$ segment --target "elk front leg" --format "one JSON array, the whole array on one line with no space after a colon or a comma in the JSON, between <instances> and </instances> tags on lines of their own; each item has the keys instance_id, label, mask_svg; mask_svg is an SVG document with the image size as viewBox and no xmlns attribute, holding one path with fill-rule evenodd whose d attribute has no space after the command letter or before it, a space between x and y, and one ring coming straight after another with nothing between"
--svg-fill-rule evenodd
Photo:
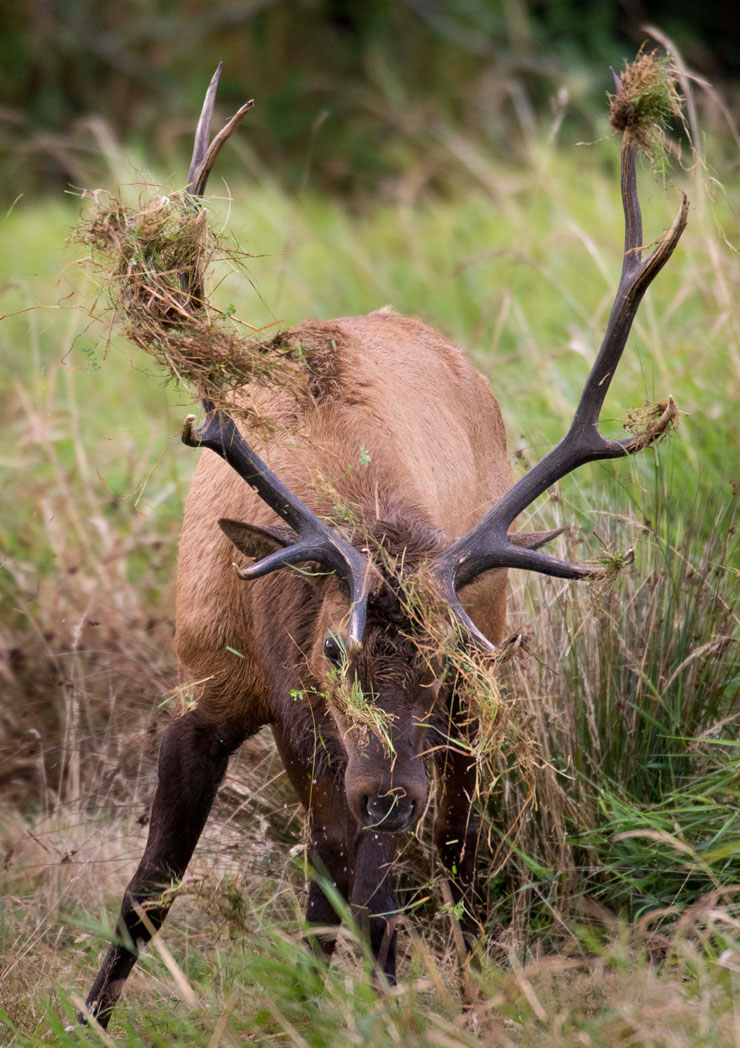
<instances>
[{"instance_id":1,"label":"elk front leg","mask_svg":"<svg viewBox=\"0 0 740 1048\"><path fill-rule=\"evenodd\" d=\"M310 863L318 877L310 882L305 920L311 925L329 927L341 924L341 915L335 910L333 901L325 893L322 881L327 881L344 901L349 902L352 867L352 842L354 834L354 820L349 811L340 786L328 776L318 779L312 788L312 796L309 811L311 851ZM313 952L328 962L336 946L336 935L328 932L308 936L308 942Z\"/></svg>"},{"instance_id":2,"label":"elk front leg","mask_svg":"<svg viewBox=\"0 0 740 1048\"><path fill-rule=\"evenodd\" d=\"M388 833L381 833L372 829L360 830L356 843L353 884L351 898L352 911L358 926L368 939L374 959L390 985L396 985L396 927L399 911L393 888L393 866L397 848L397 835Z\"/></svg>"},{"instance_id":3,"label":"elk front leg","mask_svg":"<svg viewBox=\"0 0 740 1048\"><path fill-rule=\"evenodd\" d=\"M476 864L480 824L474 813L473 803L477 788L477 768L474 756L454 748L454 739L451 746L442 752L439 769L439 805L434 827L434 838L440 860L450 885L453 904L459 915L459 922L467 950L471 950L480 935L481 925L478 913L480 902L476 890Z\"/></svg>"},{"instance_id":4,"label":"elk front leg","mask_svg":"<svg viewBox=\"0 0 740 1048\"><path fill-rule=\"evenodd\" d=\"M344 793L341 770L322 764L318 769L315 752L304 752L294 741L294 733L274 724L273 735L288 777L307 813L310 841L309 862L316 876L310 881L306 911L307 924L328 929L341 924L341 915L335 910L333 902L323 891L327 881L344 901L349 902L353 864L353 844L356 831L355 821L349 810ZM335 948L336 934L326 930L322 933L307 935L307 943L315 954L328 962Z\"/></svg>"},{"instance_id":5,"label":"elk front leg","mask_svg":"<svg viewBox=\"0 0 740 1048\"><path fill-rule=\"evenodd\" d=\"M369 942L373 956L390 984L395 984L395 926L398 908L392 889L392 865L396 850L396 835L370 830L359 830L347 803L341 770L326 765L318 769L314 753L310 749L304 752L294 745L292 739L308 737L275 725L273 731L277 747L289 778L308 814L311 846L310 861L319 878L310 883L306 915L309 924L328 927L341 924L341 917L323 890L322 881L329 880L343 899L350 902L358 926ZM329 932L307 937L312 949L328 960L335 948L336 936Z\"/></svg>"},{"instance_id":6,"label":"elk front leg","mask_svg":"<svg viewBox=\"0 0 740 1048\"><path fill-rule=\"evenodd\" d=\"M125 892L116 929L116 941L111 945L86 1002L87 1008L103 1027L107 1027L114 1006L141 950L164 921L171 904L170 886L182 878L208 816L219 785L226 771L229 755L242 742L242 737L229 739L196 710L173 721L165 731L160 748L158 768L158 784L153 804L147 845L139 866Z\"/></svg>"}]
</instances>

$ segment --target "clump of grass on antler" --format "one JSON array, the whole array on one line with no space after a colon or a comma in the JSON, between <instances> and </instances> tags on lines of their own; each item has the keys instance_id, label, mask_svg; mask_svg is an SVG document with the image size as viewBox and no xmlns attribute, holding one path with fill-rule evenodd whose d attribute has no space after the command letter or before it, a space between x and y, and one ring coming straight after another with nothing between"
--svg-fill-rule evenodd
<instances>
[{"instance_id":1,"label":"clump of grass on antler","mask_svg":"<svg viewBox=\"0 0 740 1048\"><path fill-rule=\"evenodd\" d=\"M230 313L219 310L204 296L205 275L215 259L239 266L243 254L211 229L203 203L182 192L142 197L136 209L107 194L96 194L92 210L83 218L75 238L91 250L87 263L113 308L115 320L130 341L155 359L171 376L186 385L199 398L208 397L217 405L265 425L246 401L235 403L232 391L250 382L275 384L295 391L305 388L305 365L291 342L279 337L266 340Z\"/></svg>"},{"instance_id":2,"label":"clump of grass on antler","mask_svg":"<svg viewBox=\"0 0 740 1048\"><path fill-rule=\"evenodd\" d=\"M634 61L626 64L623 72L618 76L614 74L617 90L615 94L608 96L610 105L609 120L615 130L631 137L648 158L654 170L663 178L667 165L667 158L665 140L665 127L672 117L681 117L681 102L677 87L677 78L670 55L659 56L656 52L641 49Z\"/></svg>"},{"instance_id":3,"label":"clump of grass on antler","mask_svg":"<svg viewBox=\"0 0 740 1048\"><path fill-rule=\"evenodd\" d=\"M623 424L625 429L637 438L638 450L648 446L653 446L675 433L678 427L679 412L673 398L652 404L647 402L641 407L627 412Z\"/></svg>"}]
</instances>

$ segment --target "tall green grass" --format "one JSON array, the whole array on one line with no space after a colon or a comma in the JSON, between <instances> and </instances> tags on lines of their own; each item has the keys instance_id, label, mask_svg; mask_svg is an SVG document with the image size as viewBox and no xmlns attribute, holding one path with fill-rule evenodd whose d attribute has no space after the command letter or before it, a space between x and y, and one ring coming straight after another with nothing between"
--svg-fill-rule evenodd
<instances>
[{"instance_id":1,"label":"tall green grass","mask_svg":"<svg viewBox=\"0 0 740 1048\"><path fill-rule=\"evenodd\" d=\"M699 169L685 180L694 207L678 253L649 290L607 404L607 430L616 433L627 409L672 392L685 414L678 438L636 460L589 466L557 485L521 526L574 525L559 551L579 560L606 551L619 570L610 584L586 586L512 575L510 626L530 652L511 661L501 684L519 723L526 724L539 765L534 786L520 782L502 756L486 811L483 872L488 894L488 949L477 1011L467 1032L460 1021L450 926L425 829L405 843L401 890L413 908L399 1004L375 997L348 949L320 1002L306 1006L294 957L302 881L288 855L301 837L301 818L266 739L254 740L236 762L165 934L197 1002L179 1003L176 978L156 950L132 982L113 1037L121 1044L234 1043L252 1030L258 1043L473 1043L474 1023L492 1024L491 1043L527 1044L547 1033L551 1044L614 1043L643 1026L658 1045L661 1023L672 1023L675 1044L732 1043L737 913L731 889L738 878L736 508L740 342L732 174L723 187ZM25 206L22 199L3 221L2 359L8 380L0 394L8 442L0 456L1 630L0 791L6 898L0 918L2 1001L19 1045L64 1038L66 992L86 993L117 898L141 851L159 731L177 703L171 642L176 536L194 455L177 440L190 401L88 315L96 290L68 265L75 252L62 246L76 219L77 203ZM608 143L586 151L531 144L528 165L515 167L484 157L473 143L448 140L450 162L468 168L459 199L416 198L355 213L321 196L286 197L263 176L212 208L248 252L247 279L229 271L218 274L217 301L257 328L365 311L386 304L429 321L466 347L502 402L515 471L540 457L563 434L605 324L618 276L622 236L615 153ZM648 238L669 223L678 187L664 191L645 175L642 190ZM667 910L649 944L641 921L657 908ZM544 964L541 951L556 949L562 969ZM250 920L233 919L240 898Z\"/></svg>"},{"instance_id":2,"label":"tall green grass","mask_svg":"<svg viewBox=\"0 0 740 1048\"><path fill-rule=\"evenodd\" d=\"M740 882L737 748L739 660L736 599L737 517L738 495L728 487L727 501L697 498L686 520L658 505L650 522L603 510L598 513L596 533L609 549L629 551L616 577L587 591L563 586L555 596L551 585L535 577L526 582L519 628L533 634L534 657L513 666L507 676L507 689L528 717L541 766L534 788L514 781L492 798L492 822L503 859L494 881L493 915L498 923L517 917L523 934L537 910L539 925L560 934L554 918L578 913L584 898L598 899L623 916L635 917L657 907L674 908L674 919L706 893Z\"/></svg>"}]
</instances>

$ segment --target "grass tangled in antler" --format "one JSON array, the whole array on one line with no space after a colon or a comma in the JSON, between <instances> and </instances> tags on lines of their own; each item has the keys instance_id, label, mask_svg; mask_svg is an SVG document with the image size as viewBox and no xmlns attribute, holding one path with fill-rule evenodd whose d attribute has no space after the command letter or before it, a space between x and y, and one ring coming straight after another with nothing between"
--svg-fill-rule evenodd
<instances>
[{"instance_id":1,"label":"grass tangled in antler","mask_svg":"<svg viewBox=\"0 0 740 1048\"><path fill-rule=\"evenodd\" d=\"M637 451L649 446L654 446L675 433L678 427L679 411L674 398L669 396L668 400L655 403L646 402L642 408L637 408L627 412L624 421L624 428L634 436L636 442L633 446Z\"/></svg>"},{"instance_id":2,"label":"grass tangled in antler","mask_svg":"<svg viewBox=\"0 0 740 1048\"><path fill-rule=\"evenodd\" d=\"M627 64L618 79L618 89L614 95L608 94L610 106L609 117L610 123L615 130L632 138L640 149L646 154L655 170L662 174L666 167L665 127L672 117L681 117L681 102L677 87L677 78L670 55L660 56L655 52L641 49L633 62Z\"/></svg>"},{"instance_id":3,"label":"grass tangled in antler","mask_svg":"<svg viewBox=\"0 0 740 1048\"><path fill-rule=\"evenodd\" d=\"M248 327L228 313L217 309L203 294L206 271L216 259L237 266L244 255L211 230L202 203L181 192L141 199L138 209L128 207L112 196L96 196L95 204L78 229L75 237L92 251L87 261L111 304L122 333L136 346L154 358L170 376L186 385L198 399L205 397L260 426L270 425L245 403L235 404L232 391L250 383L278 385L296 392L306 389L305 364L295 343L281 337L266 339L239 329Z\"/></svg>"}]
</instances>

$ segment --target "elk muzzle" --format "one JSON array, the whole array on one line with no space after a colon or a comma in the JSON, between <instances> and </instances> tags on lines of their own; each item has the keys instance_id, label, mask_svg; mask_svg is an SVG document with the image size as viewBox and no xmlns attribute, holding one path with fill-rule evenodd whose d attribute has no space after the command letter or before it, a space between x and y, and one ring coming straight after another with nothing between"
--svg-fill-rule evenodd
<instances>
[{"instance_id":1,"label":"elk muzzle","mask_svg":"<svg viewBox=\"0 0 740 1048\"><path fill-rule=\"evenodd\" d=\"M396 752L389 761L387 756L378 760L379 755L372 752L372 746L350 755L345 774L345 788L348 804L359 826L379 832L396 833L407 829L420 819L424 809L427 793L427 786L423 755L419 753L401 760Z\"/></svg>"},{"instance_id":2,"label":"elk muzzle","mask_svg":"<svg viewBox=\"0 0 740 1048\"><path fill-rule=\"evenodd\" d=\"M402 787L384 794L368 795L363 796L361 802L361 814L363 826L382 832L401 832L417 821L423 807L424 797L412 797L406 794Z\"/></svg>"}]
</instances>

